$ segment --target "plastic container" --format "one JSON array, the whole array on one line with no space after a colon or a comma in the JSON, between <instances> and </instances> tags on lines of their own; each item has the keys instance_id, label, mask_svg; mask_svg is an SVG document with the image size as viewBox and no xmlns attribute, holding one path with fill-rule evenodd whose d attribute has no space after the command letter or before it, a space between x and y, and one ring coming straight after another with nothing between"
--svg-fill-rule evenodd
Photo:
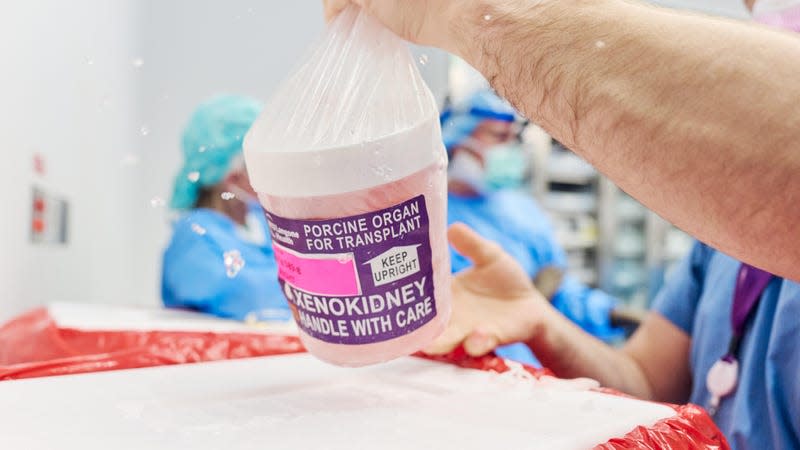
<instances>
[{"instance_id":1,"label":"plastic container","mask_svg":"<svg viewBox=\"0 0 800 450\"><path fill-rule=\"evenodd\" d=\"M405 43L369 17L352 8L339 16L308 58L269 103L244 140L244 149L250 180L266 210L282 286L307 349L318 358L337 365L358 366L390 360L419 350L442 332L450 316L450 269L446 235L446 157L433 96L424 84Z\"/></svg>"}]
</instances>

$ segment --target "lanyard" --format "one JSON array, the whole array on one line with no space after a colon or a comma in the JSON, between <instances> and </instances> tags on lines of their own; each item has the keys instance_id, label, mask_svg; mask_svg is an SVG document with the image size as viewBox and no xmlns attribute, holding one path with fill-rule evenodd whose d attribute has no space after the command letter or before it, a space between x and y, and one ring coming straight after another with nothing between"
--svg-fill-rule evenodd
<instances>
[{"instance_id":1,"label":"lanyard","mask_svg":"<svg viewBox=\"0 0 800 450\"><path fill-rule=\"evenodd\" d=\"M731 324L732 334L726 354L716 361L707 374L706 382L707 388L712 395L707 409L712 416L716 413L721 399L733 392L736 387L738 379L738 353L739 347L747 320L751 317L773 275L769 273L742 262L738 272L731 311Z\"/></svg>"}]
</instances>

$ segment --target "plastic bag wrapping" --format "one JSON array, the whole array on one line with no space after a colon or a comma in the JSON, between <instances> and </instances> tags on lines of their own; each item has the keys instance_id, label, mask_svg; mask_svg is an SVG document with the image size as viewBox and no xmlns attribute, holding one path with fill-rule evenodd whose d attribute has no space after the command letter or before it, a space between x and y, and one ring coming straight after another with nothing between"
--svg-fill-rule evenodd
<instances>
[{"instance_id":1,"label":"plastic bag wrapping","mask_svg":"<svg viewBox=\"0 0 800 450\"><path fill-rule=\"evenodd\" d=\"M415 66L407 44L375 20L353 6L340 13L325 33L268 102L261 116L248 133L245 144L255 145L262 151L308 152L357 145L413 128L428 119L433 118L438 122L438 112L433 97Z\"/></svg>"},{"instance_id":2,"label":"plastic bag wrapping","mask_svg":"<svg viewBox=\"0 0 800 450\"><path fill-rule=\"evenodd\" d=\"M446 158L435 101L421 77L406 43L354 6L341 13L295 71L267 103L263 112L246 136L243 144L249 179L266 212L279 271L278 279L294 314L304 345L314 356L336 365L357 366L380 362L417 352L444 330L450 311L449 291L450 271L446 232ZM393 304L399 295L403 295L403 305ZM344 300L348 308L337 307Z\"/></svg>"},{"instance_id":3,"label":"plastic bag wrapping","mask_svg":"<svg viewBox=\"0 0 800 450\"><path fill-rule=\"evenodd\" d=\"M0 328L0 380L28 378L178 364L293 353L305 351L296 336L276 335L257 333L225 333L174 331L92 331L63 328L59 328L45 308L39 308L16 318Z\"/></svg>"}]
</instances>

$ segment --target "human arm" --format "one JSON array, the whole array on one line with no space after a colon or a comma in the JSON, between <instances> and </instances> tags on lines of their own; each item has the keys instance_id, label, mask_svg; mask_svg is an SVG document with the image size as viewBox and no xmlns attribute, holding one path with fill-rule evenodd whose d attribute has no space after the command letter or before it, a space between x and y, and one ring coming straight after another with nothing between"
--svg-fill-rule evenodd
<instances>
[{"instance_id":1,"label":"human arm","mask_svg":"<svg viewBox=\"0 0 800 450\"><path fill-rule=\"evenodd\" d=\"M403 37L420 43L438 46L461 56L483 73L493 86L523 113L600 170L630 194L674 224L732 256L785 277L800 280L800 245L796 224L800 222L800 185L795 181L800 168L800 85L792 82L800 72L800 40L791 35L733 21L671 11L624 0L470 0L462 2L435 0L404 2L393 0L357 0ZM329 0L327 10L330 15L348 1Z\"/></svg>"},{"instance_id":2,"label":"human arm","mask_svg":"<svg viewBox=\"0 0 800 450\"><path fill-rule=\"evenodd\" d=\"M542 363L561 377L591 377L605 385L642 398L685 403L691 383L688 367L689 338L686 333L658 314L652 313L623 349L615 349L590 336L557 312L541 294L534 289L523 269L496 244L485 240L463 225L454 225L449 232L451 244L474 263L472 267L456 275L453 281L453 314L449 327L426 351L436 354L445 353L462 344L470 355L482 355L500 345L516 342L526 342Z\"/></svg>"}]
</instances>

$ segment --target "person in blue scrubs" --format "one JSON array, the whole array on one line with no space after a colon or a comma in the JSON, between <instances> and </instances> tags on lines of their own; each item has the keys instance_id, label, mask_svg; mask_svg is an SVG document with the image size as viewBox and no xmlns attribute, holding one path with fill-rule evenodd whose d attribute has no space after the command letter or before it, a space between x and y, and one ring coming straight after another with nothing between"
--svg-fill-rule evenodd
<instances>
[{"instance_id":1,"label":"person in blue scrubs","mask_svg":"<svg viewBox=\"0 0 800 450\"><path fill-rule=\"evenodd\" d=\"M746 321L737 353L739 369L737 386L734 393L721 399L714 419L735 449L779 448L800 449L800 354L797 350L800 339L800 283L773 276L767 285ZM705 379L714 364L726 353L734 330L730 323L740 262L702 243L696 243L691 252L683 261L654 301L653 311L665 318L692 341L685 362L674 367L691 372L691 389L686 400L706 407L710 406L711 396Z\"/></svg>"},{"instance_id":2,"label":"person in blue scrubs","mask_svg":"<svg viewBox=\"0 0 800 450\"><path fill-rule=\"evenodd\" d=\"M556 308L586 331L605 340L620 338L621 331L611 326L611 313L615 306L615 300L605 293L587 287L565 272L566 258L564 251L557 242L550 222L533 198L522 190L527 171L527 159L517 142L518 129L515 123L516 113L510 106L490 91L481 90L457 107L446 110L442 116L442 134L450 159L448 171L448 223L466 223L480 235L497 243L519 263L528 275L553 303ZM537 364L524 344L499 348L497 353L507 358L532 364ZM459 272L470 266L469 260L451 249L452 271Z\"/></svg>"},{"instance_id":3,"label":"person in blue scrubs","mask_svg":"<svg viewBox=\"0 0 800 450\"><path fill-rule=\"evenodd\" d=\"M265 216L250 186L242 156L242 139L261 111L261 104L249 98L234 96L217 96L201 104L192 115L182 135L183 166L175 178L171 207L182 214L175 222L172 238L163 255L162 299L165 306L193 310L238 320L290 320L291 314L277 281L277 266L275 262Z\"/></svg>"}]
</instances>

